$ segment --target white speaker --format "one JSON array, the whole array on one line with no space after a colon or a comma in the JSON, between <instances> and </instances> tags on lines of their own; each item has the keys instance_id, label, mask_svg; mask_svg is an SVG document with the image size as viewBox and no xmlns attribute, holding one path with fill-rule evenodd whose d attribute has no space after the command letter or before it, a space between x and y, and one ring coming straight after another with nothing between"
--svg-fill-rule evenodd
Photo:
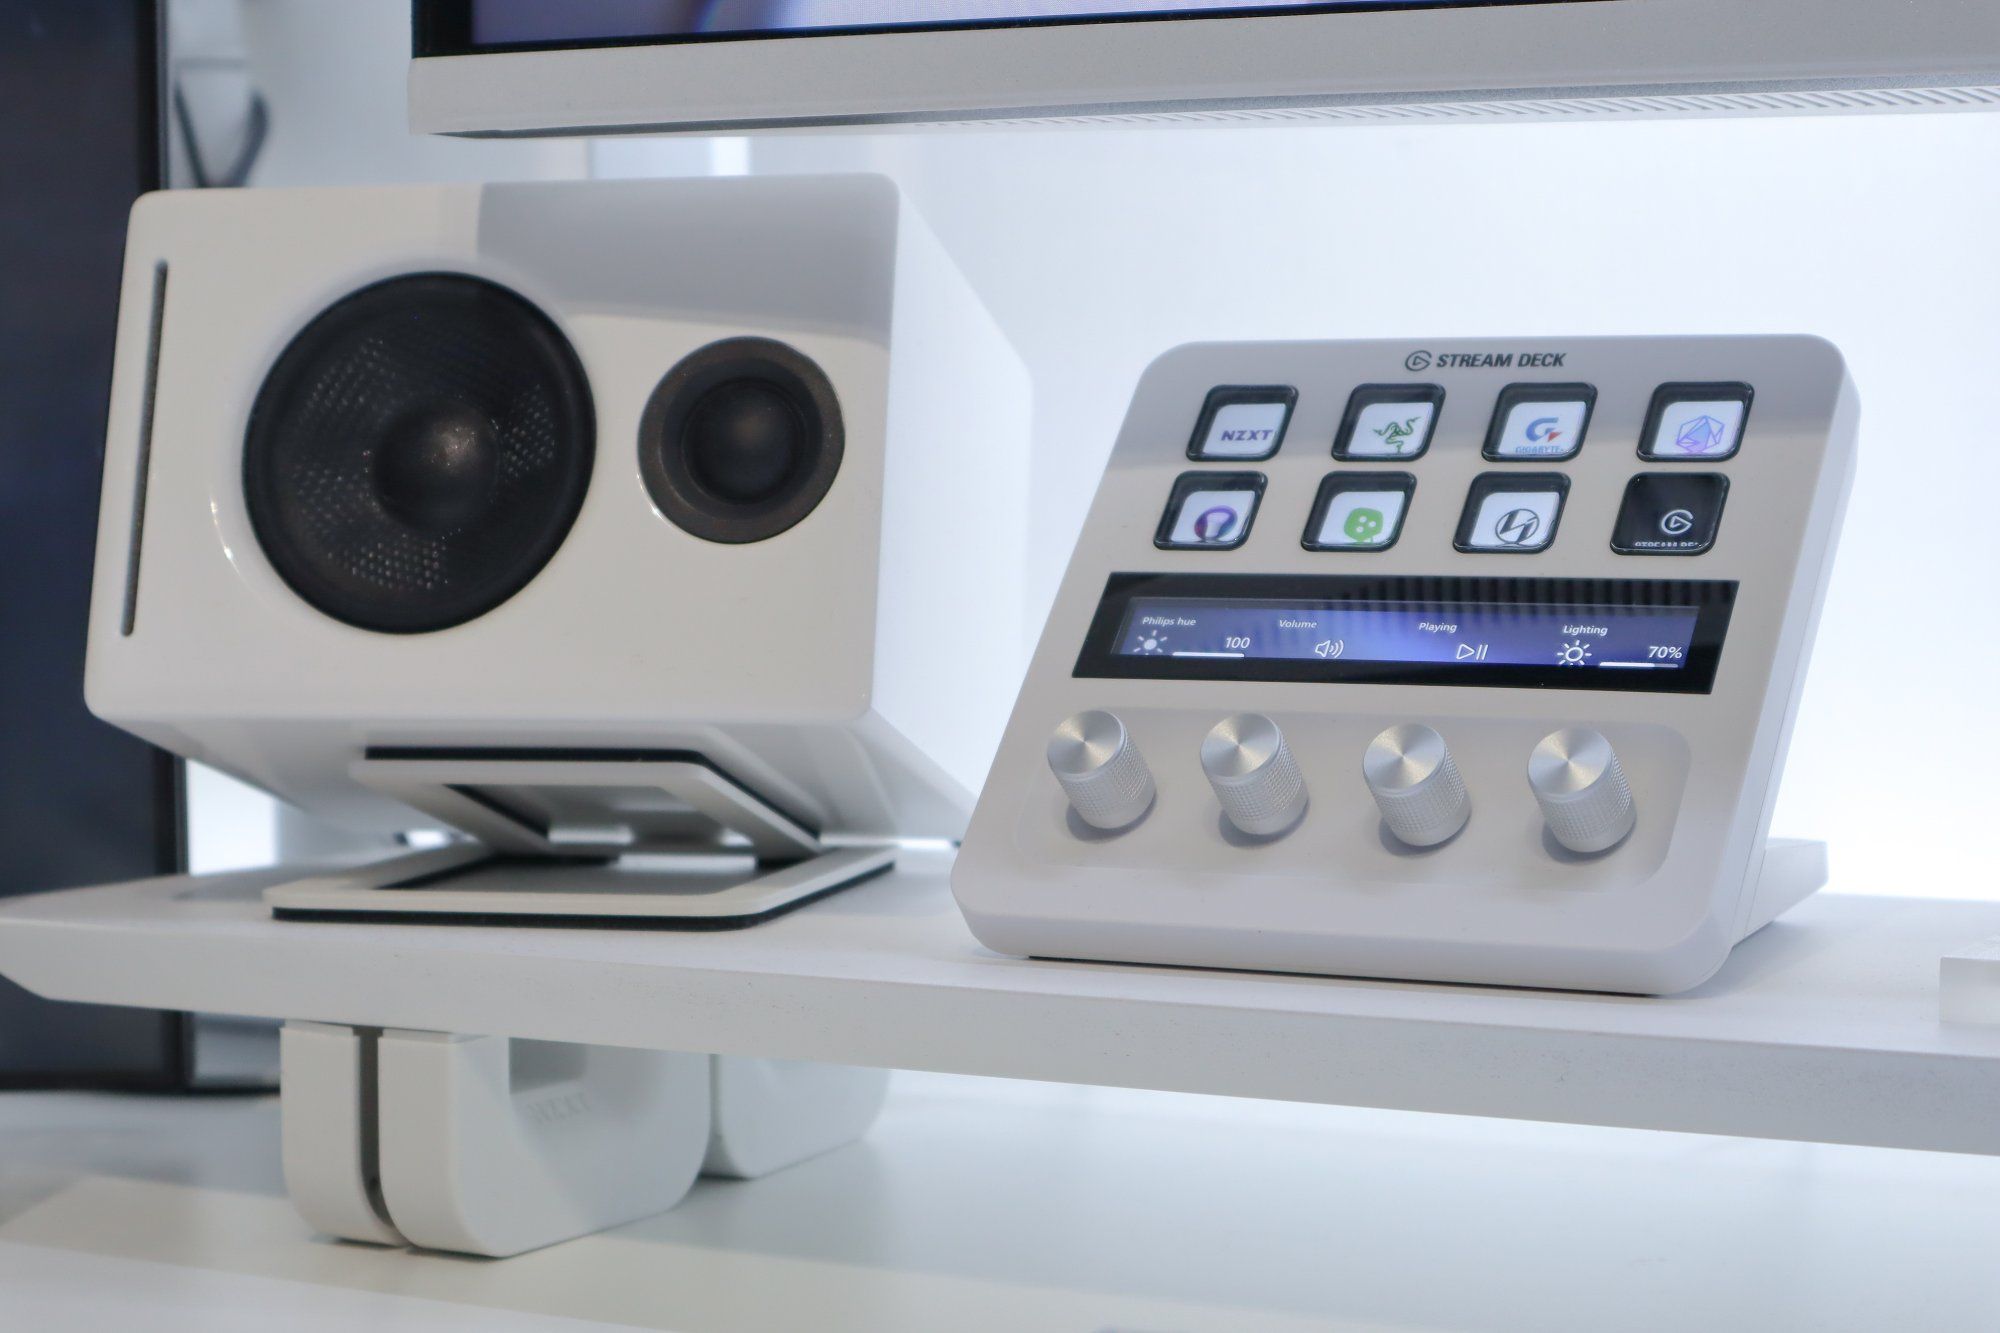
<instances>
[{"instance_id":1,"label":"white speaker","mask_svg":"<svg viewBox=\"0 0 2000 1333\"><path fill-rule=\"evenodd\" d=\"M765 851L835 837L958 836L998 739L1027 652L1021 596L1029 391L1018 359L949 259L887 181L871 176L153 194L135 208L128 243L90 625L87 700L99 716L331 819L375 830L449 824L513 851L617 853L704 843Z\"/></svg>"}]
</instances>

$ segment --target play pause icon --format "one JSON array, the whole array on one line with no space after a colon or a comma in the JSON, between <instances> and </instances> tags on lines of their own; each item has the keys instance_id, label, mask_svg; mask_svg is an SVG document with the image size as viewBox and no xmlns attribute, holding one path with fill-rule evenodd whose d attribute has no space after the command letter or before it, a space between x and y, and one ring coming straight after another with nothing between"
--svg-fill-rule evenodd
<instances>
[{"instance_id":1,"label":"play pause icon","mask_svg":"<svg viewBox=\"0 0 2000 1333\"><path fill-rule=\"evenodd\" d=\"M1457 647L1456 658L1461 661L1471 660L1482 661L1487 657L1489 645L1483 643L1476 645L1461 643Z\"/></svg>"}]
</instances>

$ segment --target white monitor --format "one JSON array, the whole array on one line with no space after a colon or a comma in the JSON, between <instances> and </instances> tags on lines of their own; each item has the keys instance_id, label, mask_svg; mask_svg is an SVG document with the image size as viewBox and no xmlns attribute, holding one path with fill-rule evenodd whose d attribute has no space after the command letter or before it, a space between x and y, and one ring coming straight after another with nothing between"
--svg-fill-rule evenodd
<instances>
[{"instance_id":1,"label":"white monitor","mask_svg":"<svg viewBox=\"0 0 2000 1333\"><path fill-rule=\"evenodd\" d=\"M416 131L467 134L556 134L1121 117L1329 118L1734 114L2000 106L2000 5L1971 0L1373 0L667 0L414 0L411 120Z\"/></svg>"}]
</instances>

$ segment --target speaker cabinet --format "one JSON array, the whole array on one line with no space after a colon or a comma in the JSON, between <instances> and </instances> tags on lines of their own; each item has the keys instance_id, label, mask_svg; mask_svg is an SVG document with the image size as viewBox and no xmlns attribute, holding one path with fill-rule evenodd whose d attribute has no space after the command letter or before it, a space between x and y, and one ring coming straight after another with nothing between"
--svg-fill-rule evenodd
<instances>
[{"instance_id":1,"label":"speaker cabinet","mask_svg":"<svg viewBox=\"0 0 2000 1333\"><path fill-rule=\"evenodd\" d=\"M153 194L135 208L129 233L90 629L87 701L106 720L356 827L411 828L426 819L358 774L380 754L699 761L818 833L956 837L990 758L1026 659L1027 621L1022 602L1029 389L1017 358L938 244L887 181L869 176ZM561 817L579 825L618 823L632 791L568 789Z\"/></svg>"}]
</instances>

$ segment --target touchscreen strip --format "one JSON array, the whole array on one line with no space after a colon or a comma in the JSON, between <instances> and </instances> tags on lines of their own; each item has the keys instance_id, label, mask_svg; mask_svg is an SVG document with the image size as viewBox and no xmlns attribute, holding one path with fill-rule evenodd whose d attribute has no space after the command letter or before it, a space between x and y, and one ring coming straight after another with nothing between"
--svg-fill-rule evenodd
<instances>
[{"instance_id":1,"label":"touchscreen strip","mask_svg":"<svg viewBox=\"0 0 2000 1333\"><path fill-rule=\"evenodd\" d=\"M1673 581L1115 575L1108 585L1075 672L1078 676L1210 680L1347 681L1704 693L1711 690L1735 596L1734 583Z\"/></svg>"}]
</instances>

